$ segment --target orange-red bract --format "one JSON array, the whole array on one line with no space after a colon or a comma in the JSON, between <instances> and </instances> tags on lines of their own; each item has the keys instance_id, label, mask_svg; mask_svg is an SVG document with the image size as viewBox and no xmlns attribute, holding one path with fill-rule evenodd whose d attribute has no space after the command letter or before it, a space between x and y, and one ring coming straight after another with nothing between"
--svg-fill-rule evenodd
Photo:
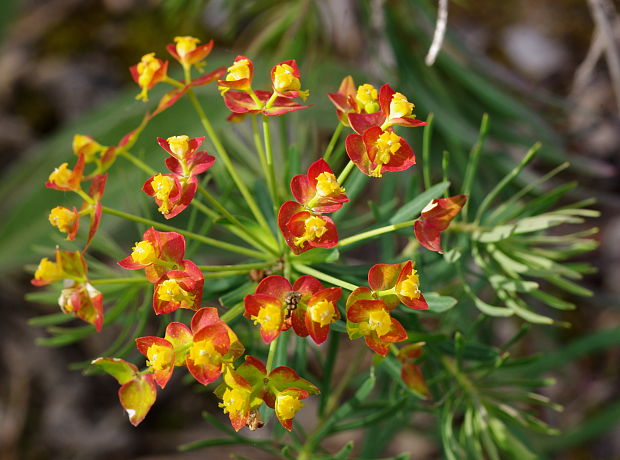
<instances>
[{"instance_id":1,"label":"orange-red bract","mask_svg":"<svg viewBox=\"0 0 620 460\"><path fill-rule=\"evenodd\" d=\"M420 217L414 224L414 232L421 245L432 251L442 253L441 244L440 233L444 230L448 228L452 220L459 214L467 199L466 195L461 194L452 197L436 199L432 200L422 212Z\"/></svg>"}]
</instances>

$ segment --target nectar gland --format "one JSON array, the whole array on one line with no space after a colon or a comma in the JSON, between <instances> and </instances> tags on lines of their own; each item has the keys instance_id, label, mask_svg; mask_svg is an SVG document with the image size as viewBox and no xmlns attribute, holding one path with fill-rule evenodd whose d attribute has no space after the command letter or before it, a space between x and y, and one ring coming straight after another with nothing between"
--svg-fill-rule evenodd
<instances>
[{"instance_id":1,"label":"nectar gland","mask_svg":"<svg viewBox=\"0 0 620 460\"><path fill-rule=\"evenodd\" d=\"M68 168L68 163L63 163L58 167L50 174L48 179L50 183L60 187L70 187L70 181L74 172Z\"/></svg>"},{"instance_id":2,"label":"nectar gland","mask_svg":"<svg viewBox=\"0 0 620 460\"><path fill-rule=\"evenodd\" d=\"M193 361L195 365L200 366L208 364L216 364L220 361L221 355L215 348L211 340L201 340L203 341L194 342L189 350L189 358Z\"/></svg>"},{"instance_id":3,"label":"nectar gland","mask_svg":"<svg viewBox=\"0 0 620 460\"><path fill-rule=\"evenodd\" d=\"M260 324L261 328L270 331L275 331L280 329L282 320L282 312L280 308L276 305L272 304L268 304L261 306L258 315L254 315L249 319L253 320L254 324Z\"/></svg>"},{"instance_id":4,"label":"nectar gland","mask_svg":"<svg viewBox=\"0 0 620 460\"><path fill-rule=\"evenodd\" d=\"M399 295L413 299L417 299L420 297L421 293L419 289L419 276L416 270L412 268L412 272L408 275L406 279L401 282L398 291Z\"/></svg>"},{"instance_id":5,"label":"nectar gland","mask_svg":"<svg viewBox=\"0 0 620 460\"><path fill-rule=\"evenodd\" d=\"M392 319L387 311L382 309L369 312L368 323L370 330L375 331L379 337L386 335L390 331L392 323Z\"/></svg>"},{"instance_id":6,"label":"nectar gland","mask_svg":"<svg viewBox=\"0 0 620 460\"><path fill-rule=\"evenodd\" d=\"M376 90L373 85L367 84L363 84L358 87L355 99L361 108L367 113L374 113L379 110L378 99L378 94Z\"/></svg>"},{"instance_id":7,"label":"nectar gland","mask_svg":"<svg viewBox=\"0 0 620 460\"><path fill-rule=\"evenodd\" d=\"M168 368L174 364L174 353L172 348L165 346L157 344L152 344L147 350L147 365L151 367L156 371L160 371Z\"/></svg>"},{"instance_id":8,"label":"nectar gland","mask_svg":"<svg viewBox=\"0 0 620 460\"><path fill-rule=\"evenodd\" d=\"M149 241L141 241L136 243L132 250L131 257L134 262L143 265L149 265L156 262L158 259L158 255L153 244Z\"/></svg>"},{"instance_id":9,"label":"nectar gland","mask_svg":"<svg viewBox=\"0 0 620 460\"><path fill-rule=\"evenodd\" d=\"M180 283L175 279L169 279L160 283L158 293L157 295L159 300L166 302L172 302L180 304L185 304L188 308L194 304L195 296L181 287Z\"/></svg>"},{"instance_id":10,"label":"nectar gland","mask_svg":"<svg viewBox=\"0 0 620 460\"><path fill-rule=\"evenodd\" d=\"M155 194L155 198L161 201L161 205L158 209L162 214L166 214L170 211L170 207L169 198L170 194L174 188L175 182L173 178L167 175L158 174L153 177L150 184Z\"/></svg>"},{"instance_id":11,"label":"nectar gland","mask_svg":"<svg viewBox=\"0 0 620 460\"><path fill-rule=\"evenodd\" d=\"M376 168L370 173L371 176L376 177L381 177L382 175L381 171L383 166L384 165L390 162L392 155L396 153L401 147L401 140L403 139L392 131L386 131L379 136L375 144L377 149L373 163L377 164Z\"/></svg>"},{"instance_id":12,"label":"nectar gland","mask_svg":"<svg viewBox=\"0 0 620 460\"><path fill-rule=\"evenodd\" d=\"M59 279L61 275L61 270L57 263L49 261L49 258L42 258L34 275L34 280L52 280Z\"/></svg>"},{"instance_id":13,"label":"nectar gland","mask_svg":"<svg viewBox=\"0 0 620 460\"><path fill-rule=\"evenodd\" d=\"M332 302L324 299L308 307L308 311L310 315L310 319L314 322L319 324L322 328L323 327L332 323L336 317L335 312L335 308Z\"/></svg>"},{"instance_id":14,"label":"nectar gland","mask_svg":"<svg viewBox=\"0 0 620 460\"><path fill-rule=\"evenodd\" d=\"M181 135L179 136L173 136L168 138L167 141L170 149L176 156L180 158L184 158L188 151L189 147L188 143L190 138L186 135Z\"/></svg>"},{"instance_id":15,"label":"nectar gland","mask_svg":"<svg viewBox=\"0 0 620 460\"><path fill-rule=\"evenodd\" d=\"M389 108L390 113L389 118L393 119L396 118L411 117L414 108L414 104L409 102L403 94L396 92L392 97Z\"/></svg>"},{"instance_id":16,"label":"nectar gland","mask_svg":"<svg viewBox=\"0 0 620 460\"><path fill-rule=\"evenodd\" d=\"M148 88L154 84L153 80L155 75L160 70L161 66L161 61L155 58L155 53L150 53L143 56L140 63L137 64L138 84L142 90L140 94L135 98L148 101Z\"/></svg>"},{"instance_id":17,"label":"nectar gland","mask_svg":"<svg viewBox=\"0 0 620 460\"><path fill-rule=\"evenodd\" d=\"M296 414L304 405L299 399L289 394L285 394L279 393L276 399L275 406L275 411L278 418L284 420L288 420L293 419Z\"/></svg>"},{"instance_id":18,"label":"nectar gland","mask_svg":"<svg viewBox=\"0 0 620 460\"><path fill-rule=\"evenodd\" d=\"M305 226L304 233L301 237L296 237L294 240L294 244L297 246L301 246L304 242L309 241L313 241L323 236L327 231L326 224L324 220L317 216L311 216L305 220L304 225Z\"/></svg>"},{"instance_id":19,"label":"nectar gland","mask_svg":"<svg viewBox=\"0 0 620 460\"><path fill-rule=\"evenodd\" d=\"M76 214L72 211L65 207L57 206L51 210L48 218L51 225L57 228L64 233L69 233L72 231L76 221Z\"/></svg>"},{"instance_id":20,"label":"nectar gland","mask_svg":"<svg viewBox=\"0 0 620 460\"><path fill-rule=\"evenodd\" d=\"M323 172L316 177L317 182L316 186L317 194L322 197L329 196L335 196L343 194L346 191L339 184L334 174L329 172Z\"/></svg>"}]
</instances>

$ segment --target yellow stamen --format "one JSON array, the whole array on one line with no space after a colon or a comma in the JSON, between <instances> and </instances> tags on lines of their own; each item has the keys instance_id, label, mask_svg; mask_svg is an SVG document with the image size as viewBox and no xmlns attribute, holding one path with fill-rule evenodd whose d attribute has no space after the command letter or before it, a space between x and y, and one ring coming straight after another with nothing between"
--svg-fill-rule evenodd
<instances>
[{"instance_id":1,"label":"yellow stamen","mask_svg":"<svg viewBox=\"0 0 620 460\"><path fill-rule=\"evenodd\" d=\"M260 324L261 328L270 331L279 330L281 326L282 314L281 309L277 305L271 304L267 304L262 306L259 310L258 315L254 315L249 319L253 320L254 324Z\"/></svg>"},{"instance_id":2,"label":"yellow stamen","mask_svg":"<svg viewBox=\"0 0 620 460\"><path fill-rule=\"evenodd\" d=\"M238 415L244 411L248 404L249 397L249 393L247 390L235 388L227 388L222 396L223 401L217 405L222 408L224 413L229 413L234 416Z\"/></svg>"},{"instance_id":3,"label":"yellow stamen","mask_svg":"<svg viewBox=\"0 0 620 460\"><path fill-rule=\"evenodd\" d=\"M375 310L369 312L368 324L371 330L375 330L379 337L386 335L390 331L392 322L391 318L389 314L386 310L382 309L380 310Z\"/></svg>"},{"instance_id":4,"label":"yellow stamen","mask_svg":"<svg viewBox=\"0 0 620 460\"><path fill-rule=\"evenodd\" d=\"M335 308L332 302L326 300L322 300L308 307L308 311L313 322L319 323L321 327L325 326L332 323L336 317Z\"/></svg>"},{"instance_id":5,"label":"yellow stamen","mask_svg":"<svg viewBox=\"0 0 620 460\"><path fill-rule=\"evenodd\" d=\"M52 172L49 176L48 180L57 186L62 187L70 187L69 182L73 174L72 170L68 168L68 163L63 163Z\"/></svg>"},{"instance_id":6,"label":"yellow stamen","mask_svg":"<svg viewBox=\"0 0 620 460\"><path fill-rule=\"evenodd\" d=\"M184 158L187 152L189 147L188 143L190 138L186 135L181 135L179 136L172 136L167 139L169 146L173 153L180 158Z\"/></svg>"},{"instance_id":7,"label":"yellow stamen","mask_svg":"<svg viewBox=\"0 0 620 460\"><path fill-rule=\"evenodd\" d=\"M294 245L300 246L306 241L312 241L319 238L324 235L327 231L326 224L324 220L317 216L312 216L304 221L305 228L303 235L294 239Z\"/></svg>"},{"instance_id":8,"label":"yellow stamen","mask_svg":"<svg viewBox=\"0 0 620 460\"><path fill-rule=\"evenodd\" d=\"M327 172L323 172L316 177L317 181L316 188L318 196L326 196L341 195L346 191L339 184L334 174Z\"/></svg>"},{"instance_id":9,"label":"yellow stamen","mask_svg":"<svg viewBox=\"0 0 620 460\"><path fill-rule=\"evenodd\" d=\"M413 299L418 299L421 294L419 288L419 276L416 270L413 268L411 274L408 275L406 279L401 282L398 291L400 295Z\"/></svg>"},{"instance_id":10,"label":"yellow stamen","mask_svg":"<svg viewBox=\"0 0 620 460\"><path fill-rule=\"evenodd\" d=\"M367 84L363 84L358 87L356 95L356 101L366 113L373 113L379 111L378 98L378 94L376 90L373 85Z\"/></svg>"},{"instance_id":11,"label":"yellow stamen","mask_svg":"<svg viewBox=\"0 0 620 460\"><path fill-rule=\"evenodd\" d=\"M284 394L280 393L276 398L275 407L275 412L279 419L285 420L289 420L293 418L296 414L304 405L299 399L289 394Z\"/></svg>"},{"instance_id":12,"label":"yellow stamen","mask_svg":"<svg viewBox=\"0 0 620 460\"><path fill-rule=\"evenodd\" d=\"M250 78L250 69L249 65L250 63L248 59L242 59L235 62L227 69L228 73L226 76L226 81L233 81Z\"/></svg>"},{"instance_id":13,"label":"yellow stamen","mask_svg":"<svg viewBox=\"0 0 620 460\"><path fill-rule=\"evenodd\" d=\"M61 271L59 265L53 262L50 262L48 258L42 258L34 275L34 280L47 280L47 281L59 279L61 276Z\"/></svg>"},{"instance_id":14,"label":"yellow stamen","mask_svg":"<svg viewBox=\"0 0 620 460\"><path fill-rule=\"evenodd\" d=\"M200 41L200 40L194 37L188 36L178 36L174 38L176 45L176 51L180 58L184 59L187 54L196 49L197 45Z\"/></svg>"},{"instance_id":15,"label":"yellow stamen","mask_svg":"<svg viewBox=\"0 0 620 460\"><path fill-rule=\"evenodd\" d=\"M411 116L414 108L414 104L409 102L403 94L396 92L392 97L390 104L390 113L389 118L399 118Z\"/></svg>"},{"instance_id":16,"label":"yellow stamen","mask_svg":"<svg viewBox=\"0 0 620 460\"><path fill-rule=\"evenodd\" d=\"M295 77L293 68L287 64L280 64L276 66L274 74L273 83L275 90L280 92L291 91L296 91L300 89L300 82L299 78Z\"/></svg>"},{"instance_id":17,"label":"yellow stamen","mask_svg":"<svg viewBox=\"0 0 620 460\"><path fill-rule=\"evenodd\" d=\"M221 356L216 350L211 340L204 340L193 343L189 350L189 357L196 365L200 366L211 363L216 365L221 360Z\"/></svg>"},{"instance_id":18,"label":"yellow stamen","mask_svg":"<svg viewBox=\"0 0 620 460\"><path fill-rule=\"evenodd\" d=\"M49 217L49 221L53 226L57 228L62 232L66 233L70 233L74 226L76 219L75 213L65 207L57 206L50 211Z\"/></svg>"},{"instance_id":19,"label":"yellow stamen","mask_svg":"<svg viewBox=\"0 0 620 460\"><path fill-rule=\"evenodd\" d=\"M136 263L144 265L148 265L154 263L158 260L158 255L152 243L148 241L141 241L136 243L133 249L131 256L132 260Z\"/></svg>"},{"instance_id":20,"label":"yellow stamen","mask_svg":"<svg viewBox=\"0 0 620 460\"><path fill-rule=\"evenodd\" d=\"M174 361L173 350L172 348L156 344L152 344L147 350L147 365L152 367L156 371L160 371L168 368L172 365L174 365Z\"/></svg>"},{"instance_id":21,"label":"yellow stamen","mask_svg":"<svg viewBox=\"0 0 620 460\"><path fill-rule=\"evenodd\" d=\"M196 297L189 292L183 289L176 279L168 279L159 284L158 299L165 302L169 301L181 304L184 304L188 307L192 306Z\"/></svg>"}]
</instances>

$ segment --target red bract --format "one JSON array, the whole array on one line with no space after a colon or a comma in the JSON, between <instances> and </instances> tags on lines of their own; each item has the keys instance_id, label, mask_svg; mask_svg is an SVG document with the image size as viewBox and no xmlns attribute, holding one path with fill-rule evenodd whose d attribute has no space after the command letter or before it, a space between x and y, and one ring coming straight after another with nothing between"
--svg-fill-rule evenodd
<instances>
[{"instance_id":1,"label":"red bract","mask_svg":"<svg viewBox=\"0 0 620 460\"><path fill-rule=\"evenodd\" d=\"M240 55L235 58L233 65L227 68L227 72L225 80L219 80L217 84L222 94L231 89L239 91L250 91L253 78L254 68L252 61L250 59Z\"/></svg>"},{"instance_id":2,"label":"red bract","mask_svg":"<svg viewBox=\"0 0 620 460\"><path fill-rule=\"evenodd\" d=\"M290 112L304 109L310 106L304 106L288 98L281 96L275 97L269 107L266 107L267 102L271 99L273 93L266 91L258 90L254 92L256 100L248 93L229 91L223 94L225 104L233 114L229 119L236 121L240 120L244 115L261 113L268 116L275 116Z\"/></svg>"},{"instance_id":3,"label":"red bract","mask_svg":"<svg viewBox=\"0 0 620 460\"><path fill-rule=\"evenodd\" d=\"M80 154L73 170L68 169L68 163L63 163L50 174L48 180L45 184L46 187L62 191L76 191L81 190L81 184L85 162L84 155Z\"/></svg>"},{"instance_id":4,"label":"red bract","mask_svg":"<svg viewBox=\"0 0 620 460\"><path fill-rule=\"evenodd\" d=\"M326 216L318 215L306 210L299 204L293 201L287 201L281 207L278 214L278 225L288 245L294 254L300 254L312 248L330 248L336 245L338 241L338 234L334 223L332 219Z\"/></svg>"},{"instance_id":5,"label":"red bract","mask_svg":"<svg viewBox=\"0 0 620 460\"><path fill-rule=\"evenodd\" d=\"M201 271L194 263L189 260L182 260L179 269L167 271L155 284L153 299L153 307L156 315L170 313L180 308L198 310L201 301L204 282L204 278Z\"/></svg>"},{"instance_id":6,"label":"red bract","mask_svg":"<svg viewBox=\"0 0 620 460\"><path fill-rule=\"evenodd\" d=\"M400 302L411 308L418 310L424 310L428 309L428 305L419 288L419 276L414 267L414 263L408 261L398 264L376 264L369 270L368 279L370 288L387 303L396 305Z\"/></svg>"},{"instance_id":7,"label":"red bract","mask_svg":"<svg viewBox=\"0 0 620 460\"><path fill-rule=\"evenodd\" d=\"M388 353L390 344L408 339L407 334L400 322L390 316L389 312L393 307L380 300L375 299L371 290L365 287L359 287L351 293L347 301L347 321L346 328L350 339L364 337L366 343L373 351L384 356Z\"/></svg>"},{"instance_id":8,"label":"red bract","mask_svg":"<svg viewBox=\"0 0 620 460\"><path fill-rule=\"evenodd\" d=\"M142 57L141 62L129 68L134 80L142 90L140 94L135 98L148 101L148 91L152 89L156 84L167 79L167 74L168 62L157 58L155 58L155 53L148 53Z\"/></svg>"},{"instance_id":9,"label":"red bract","mask_svg":"<svg viewBox=\"0 0 620 460\"><path fill-rule=\"evenodd\" d=\"M107 179L107 174L99 174L94 177L90 186L89 195L93 200L92 204L85 201L82 206L82 212L88 210L90 217L90 224L88 236L84 251L88 248L99 226L102 213L102 208L101 199L103 195Z\"/></svg>"},{"instance_id":10,"label":"red bract","mask_svg":"<svg viewBox=\"0 0 620 460\"><path fill-rule=\"evenodd\" d=\"M384 131L380 127L374 126L366 130L363 135L355 134L348 135L345 142L346 151L349 157L364 174L375 177L381 177L383 173L401 171L407 169L416 163L415 154L407 142L390 128Z\"/></svg>"},{"instance_id":11,"label":"red bract","mask_svg":"<svg viewBox=\"0 0 620 460\"><path fill-rule=\"evenodd\" d=\"M410 127L423 126L427 124L426 122L417 120L413 114L414 105L407 100L405 96L400 93L395 92L388 84L384 84L380 89L379 96L379 101L380 111L372 113L349 113L348 117L350 125L358 134L362 134L372 127L379 127L384 130L393 125L398 125Z\"/></svg>"},{"instance_id":12,"label":"red bract","mask_svg":"<svg viewBox=\"0 0 620 460\"><path fill-rule=\"evenodd\" d=\"M141 374L135 365L119 358L96 358L91 364L96 365L107 373L115 378L121 386L118 392L120 403L126 411L133 426L137 426L143 420L154 403L156 399L156 386L152 374Z\"/></svg>"},{"instance_id":13,"label":"red bract","mask_svg":"<svg viewBox=\"0 0 620 460\"><path fill-rule=\"evenodd\" d=\"M402 348L398 354L398 358L401 362L401 377L404 383L416 393L426 399L430 398L431 395L423 375L420 369L415 363L415 362L421 355L424 342L419 342L408 345Z\"/></svg>"},{"instance_id":14,"label":"red bract","mask_svg":"<svg viewBox=\"0 0 620 460\"><path fill-rule=\"evenodd\" d=\"M154 230L152 227L145 232L141 241L137 243L133 248L132 254L117 263L124 268L132 270L145 269L145 274L148 280L152 283L156 283L167 271L182 268L181 262L183 258L185 250L185 240L183 236L175 232L161 232Z\"/></svg>"},{"instance_id":15,"label":"red bract","mask_svg":"<svg viewBox=\"0 0 620 460\"><path fill-rule=\"evenodd\" d=\"M103 315L103 295L88 282L80 283L79 284L72 280L67 279L63 290L62 290L58 300L59 305L63 313L71 314L93 325L98 332L102 330L104 316Z\"/></svg>"},{"instance_id":16,"label":"red bract","mask_svg":"<svg viewBox=\"0 0 620 460\"><path fill-rule=\"evenodd\" d=\"M154 198L155 203L158 205L158 209L166 219L173 218L189 206L196 192L198 185L196 177L180 177L175 174L158 174L148 179L143 185L142 190L148 195Z\"/></svg>"},{"instance_id":17,"label":"red bract","mask_svg":"<svg viewBox=\"0 0 620 460\"><path fill-rule=\"evenodd\" d=\"M213 40L212 40L205 44L199 46L200 40L194 37L188 36L178 36L174 38L175 44L168 44L166 48L171 55L185 67L193 65L200 69L203 64L199 61L203 61L210 53L214 44Z\"/></svg>"},{"instance_id":18,"label":"red bract","mask_svg":"<svg viewBox=\"0 0 620 460\"><path fill-rule=\"evenodd\" d=\"M323 159L319 159L310 166L306 175L297 175L291 180L290 187L293 194L297 201L314 212L321 213L329 213L334 212L340 209L344 203L349 201L344 189L339 184L329 165Z\"/></svg>"},{"instance_id":19,"label":"red bract","mask_svg":"<svg viewBox=\"0 0 620 460\"><path fill-rule=\"evenodd\" d=\"M453 219L459 214L467 199L466 195L461 194L454 197L434 199L423 209L420 217L414 224L414 232L421 245L430 250L442 253L441 246L440 234L443 230L447 229Z\"/></svg>"}]
</instances>

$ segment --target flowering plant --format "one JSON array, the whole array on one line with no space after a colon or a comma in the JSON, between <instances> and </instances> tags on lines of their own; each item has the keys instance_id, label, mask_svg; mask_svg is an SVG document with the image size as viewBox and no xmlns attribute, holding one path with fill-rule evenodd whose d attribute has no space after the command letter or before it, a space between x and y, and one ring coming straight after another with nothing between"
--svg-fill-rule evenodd
<instances>
[{"instance_id":1,"label":"flowering plant","mask_svg":"<svg viewBox=\"0 0 620 460\"><path fill-rule=\"evenodd\" d=\"M37 286L63 284L58 301L63 312L87 322L94 331L122 320L122 310L142 291L148 307L162 322L157 334L131 337L135 352L95 358L90 366L113 376L119 383L119 399L133 425L141 424L156 401L158 386L167 392L176 367L184 367L199 385L210 386L233 427L232 441L249 442L241 430L261 428L274 415L282 428L294 434L286 440L278 427L273 442L261 444L262 449L284 458L310 459L325 453L322 442L330 432L368 426L393 416L398 423L414 410L436 411L446 434L457 422L452 413L463 413L474 443L493 439L499 450L507 441L529 452L515 433L519 403L540 401L540 396L496 384L511 361L501 347L463 343L462 334L470 327L454 323L453 310L462 310L475 330L475 316L515 316L532 323L561 324L530 307L531 297L560 309L567 304L542 291L534 278L576 290L568 279L581 276L579 270L555 262L584 248L581 235L567 240L545 240L547 228L580 221L589 212L574 206L549 211L550 204L529 207L524 192L493 208L496 199L541 147L536 144L513 171L483 197L469 198L489 121L483 117L480 138L462 174L443 163L443 180L432 185L430 162L431 116L425 122L416 117L413 102L386 82L379 89L368 83L357 86L349 75L329 97L335 107L337 127L323 155L309 154L301 160L309 166L286 177L278 166L291 155L284 141L277 159L271 134L273 119L308 109L309 90L302 90L302 74L295 59L276 64L269 74L270 90L253 90L255 69L251 58L237 55L232 64L201 75L214 44L183 35L166 48L185 76L180 81L169 75L173 64L148 52L130 71L140 90L137 99L145 101L156 86L170 85L167 91L138 125L110 147L86 135L74 136L75 167L64 162L49 175L46 187L75 194L84 202L80 208L56 207L50 211L49 222L82 246L77 252L56 248L55 263L43 257L31 282ZM195 92L214 82L229 113L227 120L250 128L261 177L253 183L213 126ZM90 248L103 214L144 225L142 238L124 249L113 278L89 276L87 266L96 259ZM205 130L203 138L181 133L151 140L153 155L159 155L167 170L154 170L131 151L150 120L188 98ZM128 194L144 192L154 203L154 219L113 208L105 196L105 183L130 164L140 169L146 181L125 186ZM96 286L128 286L127 301L103 309L108 299ZM381 187L391 197L380 206L371 203L371 216L359 201L362 192ZM309 412L315 406L320 418L310 435L297 428L296 416ZM236 203L219 197L209 178L229 177ZM346 353L343 344L356 351L335 383L337 357ZM218 265L210 250L197 251L193 243L234 256L234 263ZM382 241L381 253L345 253L375 239ZM364 405L374 391L382 402L376 411ZM307 349L317 351L319 372L308 364ZM86 237L80 233L79 219L87 214L91 221ZM520 425L528 428L546 426L533 416ZM207 222L210 230L194 231L198 214ZM423 137L422 159L417 158L411 145ZM345 458L352 448L345 446L335 458ZM366 355L372 355L372 364L360 370ZM360 212L359 218L343 218L353 210ZM484 301L484 287L496 295ZM288 342L295 340L295 353L289 353ZM402 183L408 187L405 193L395 192ZM495 391L478 395L478 387ZM343 129L351 130L342 142Z\"/></svg>"}]
</instances>

